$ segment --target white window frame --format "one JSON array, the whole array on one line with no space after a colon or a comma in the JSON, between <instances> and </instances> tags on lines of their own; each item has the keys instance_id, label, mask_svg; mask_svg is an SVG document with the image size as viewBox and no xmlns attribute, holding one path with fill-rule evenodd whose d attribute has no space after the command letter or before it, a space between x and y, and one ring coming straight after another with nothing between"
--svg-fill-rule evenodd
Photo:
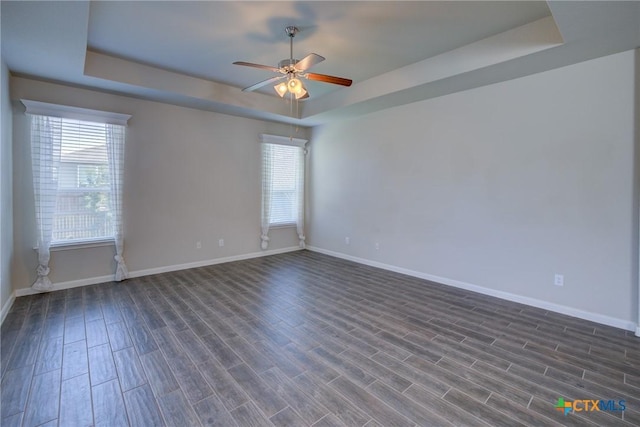
<instances>
[{"instance_id":1,"label":"white window frame","mask_svg":"<svg viewBox=\"0 0 640 427\"><path fill-rule=\"evenodd\" d=\"M269 237L268 235L270 228L296 227L299 240L299 247L305 248L304 221L305 193L305 167L307 150L306 145L308 141L303 139L264 134L260 134L261 152L261 162L262 166L261 170L262 192L261 221L261 248L265 251L268 247ZM296 213L294 221L285 223L279 222L274 224L271 217L273 183L271 179L270 161L265 156L269 154L268 145L283 145L296 147L300 150L298 152L298 159L299 169L296 174L296 188L295 192L297 197L295 204Z\"/></svg>"}]
</instances>

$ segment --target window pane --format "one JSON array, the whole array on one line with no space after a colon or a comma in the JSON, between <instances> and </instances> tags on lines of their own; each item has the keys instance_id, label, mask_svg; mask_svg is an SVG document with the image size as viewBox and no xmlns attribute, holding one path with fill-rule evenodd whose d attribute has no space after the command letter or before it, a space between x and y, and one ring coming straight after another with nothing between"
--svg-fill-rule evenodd
<instances>
[{"instance_id":1,"label":"window pane","mask_svg":"<svg viewBox=\"0 0 640 427\"><path fill-rule=\"evenodd\" d=\"M53 241L58 242L113 237L112 213L110 211L110 198L111 194L105 124L63 119L62 124L62 138L60 160L58 171L58 190L53 232Z\"/></svg>"},{"instance_id":2,"label":"window pane","mask_svg":"<svg viewBox=\"0 0 640 427\"><path fill-rule=\"evenodd\" d=\"M56 211L54 218L53 242L59 241L92 239L113 236L111 216L108 208L110 191L89 191L81 189L59 189L57 198Z\"/></svg>"},{"instance_id":3,"label":"window pane","mask_svg":"<svg viewBox=\"0 0 640 427\"><path fill-rule=\"evenodd\" d=\"M271 214L270 216L272 225L287 224L293 224L296 222L298 202L297 197L297 184L296 180L299 166L298 147L282 145L272 145L271 153L272 171L272 185Z\"/></svg>"}]
</instances>

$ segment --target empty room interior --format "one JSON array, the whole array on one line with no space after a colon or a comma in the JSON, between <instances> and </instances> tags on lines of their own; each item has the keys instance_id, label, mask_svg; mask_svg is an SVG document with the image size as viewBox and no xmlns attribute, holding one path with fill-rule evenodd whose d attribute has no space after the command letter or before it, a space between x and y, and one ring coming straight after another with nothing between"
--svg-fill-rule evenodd
<instances>
[{"instance_id":1,"label":"empty room interior","mask_svg":"<svg viewBox=\"0 0 640 427\"><path fill-rule=\"evenodd\" d=\"M1 426L625 426L640 425L640 1L33 1L1 1L0 168Z\"/></svg>"}]
</instances>

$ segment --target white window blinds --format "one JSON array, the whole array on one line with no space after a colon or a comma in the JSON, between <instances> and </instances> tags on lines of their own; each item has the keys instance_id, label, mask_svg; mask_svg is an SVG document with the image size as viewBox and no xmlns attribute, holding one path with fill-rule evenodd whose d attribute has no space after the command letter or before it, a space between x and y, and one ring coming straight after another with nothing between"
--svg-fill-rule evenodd
<instances>
[{"instance_id":1,"label":"white window blinds","mask_svg":"<svg viewBox=\"0 0 640 427\"><path fill-rule=\"evenodd\" d=\"M106 140L107 128L114 125L67 119L54 120L53 126L59 127L61 145L57 165L54 171L55 177L51 184L57 186L57 194L53 225L52 244L110 238L115 237L115 223L112 205L111 176Z\"/></svg>"},{"instance_id":2,"label":"white window blinds","mask_svg":"<svg viewBox=\"0 0 640 427\"><path fill-rule=\"evenodd\" d=\"M297 221L298 209L298 175L301 168L299 153L301 149L299 147L271 144L263 144L264 153L265 169L270 171L271 177L270 226L295 225Z\"/></svg>"},{"instance_id":3,"label":"white window blinds","mask_svg":"<svg viewBox=\"0 0 640 427\"><path fill-rule=\"evenodd\" d=\"M305 148L306 140L295 139L261 134L262 151L262 248L267 249L269 240L268 233L270 227L296 225L301 247L304 247L304 200Z\"/></svg>"}]
</instances>

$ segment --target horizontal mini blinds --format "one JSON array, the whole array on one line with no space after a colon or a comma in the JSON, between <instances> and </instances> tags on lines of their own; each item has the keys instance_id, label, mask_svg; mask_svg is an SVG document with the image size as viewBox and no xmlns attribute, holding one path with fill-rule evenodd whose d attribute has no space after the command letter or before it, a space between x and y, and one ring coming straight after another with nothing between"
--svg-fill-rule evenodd
<instances>
[{"instance_id":1,"label":"horizontal mini blinds","mask_svg":"<svg viewBox=\"0 0 640 427\"><path fill-rule=\"evenodd\" d=\"M263 158L265 171L271 175L271 184L270 193L271 197L269 221L271 226L296 224L298 215L298 203L300 195L300 190L298 181L301 167L301 148L294 146L274 144L263 144L264 154Z\"/></svg>"},{"instance_id":2,"label":"horizontal mini blinds","mask_svg":"<svg viewBox=\"0 0 640 427\"><path fill-rule=\"evenodd\" d=\"M56 195L53 220L52 243L93 240L114 237L114 216L111 197L112 191L107 143L108 127L124 127L117 125L51 117L46 117L50 128L45 130L48 134L45 138L53 136L60 141L51 145L52 169L51 192ZM42 187L43 192L48 190Z\"/></svg>"}]
</instances>

